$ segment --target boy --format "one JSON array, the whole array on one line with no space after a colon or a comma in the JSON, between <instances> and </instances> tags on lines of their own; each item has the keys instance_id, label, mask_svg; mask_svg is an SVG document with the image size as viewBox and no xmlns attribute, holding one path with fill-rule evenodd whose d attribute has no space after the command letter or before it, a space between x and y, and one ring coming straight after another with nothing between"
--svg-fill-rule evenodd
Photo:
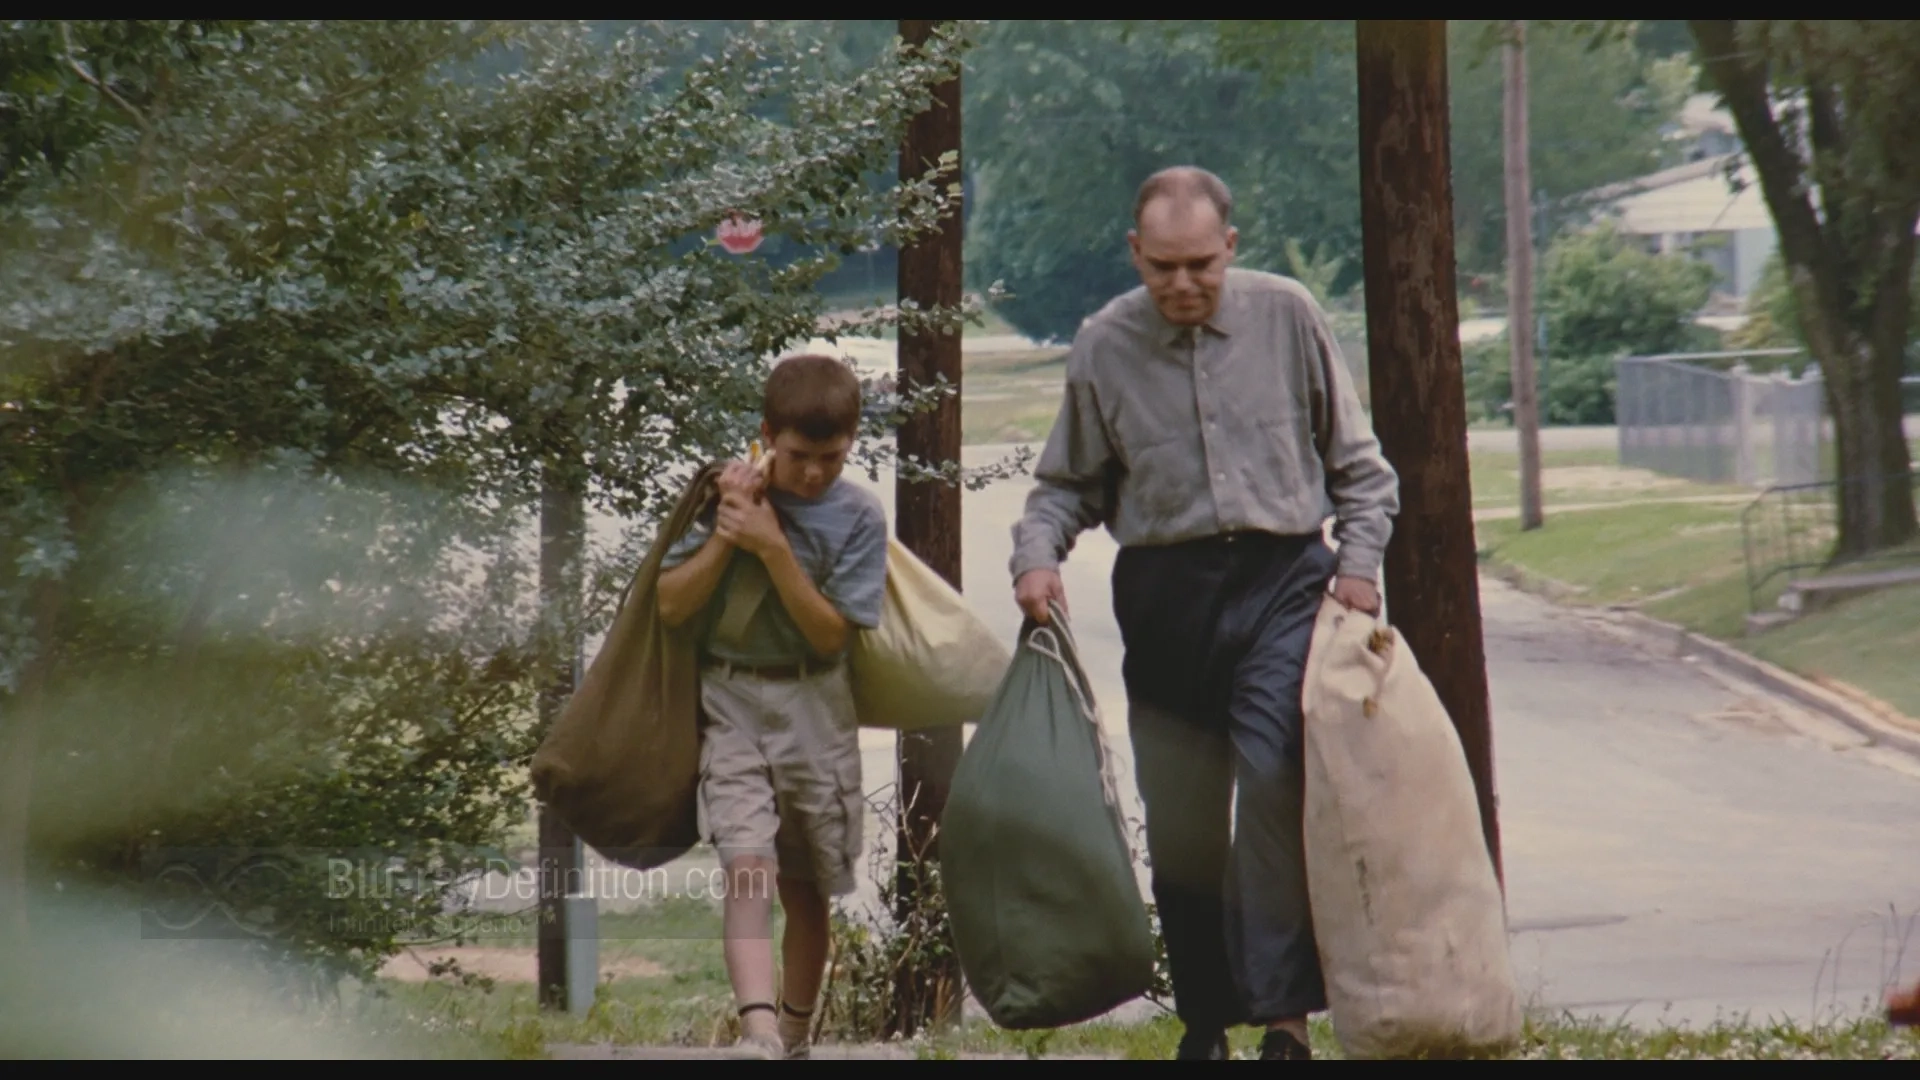
<instances>
[{"instance_id":1,"label":"boy","mask_svg":"<svg viewBox=\"0 0 1920 1080\"><path fill-rule=\"evenodd\" d=\"M811 1012L822 981L829 939L828 898L854 891L854 865L863 847L864 806L856 715L844 656L857 628L878 626L886 582L888 531L879 498L840 478L863 412L859 382L846 365L829 357L803 354L777 362L764 389L762 436L773 459L765 477L751 464L732 462L719 479L721 500L711 520L702 519L667 553L658 585L661 618L670 628L689 624L698 637L701 662L701 791L709 833L725 868L725 957L744 1032L737 1049L747 1056L805 1058ZM783 944L784 978L777 1007L770 927L769 871L777 871L778 894L787 918ZM750 611L740 608L735 589L761 600Z\"/></svg>"}]
</instances>

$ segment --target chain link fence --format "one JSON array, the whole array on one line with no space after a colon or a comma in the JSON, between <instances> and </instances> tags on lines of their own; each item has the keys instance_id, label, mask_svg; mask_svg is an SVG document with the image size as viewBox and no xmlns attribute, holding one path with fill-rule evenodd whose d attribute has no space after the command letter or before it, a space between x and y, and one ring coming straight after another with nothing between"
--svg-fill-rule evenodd
<instances>
[{"instance_id":1,"label":"chain link fence","mask_svg":"<svg viewBox=\"0 0 1920 1080\"><path fill-rule=\"evenodd\" d=\"M1825 414L1824 390L1818 365L1802 364L1806 354L1796 348L1626 357L1616 361L1616 408L1621 464L1704 483L1766 487L1811 484L1832 479L1831 426ZM1773 371L1757 373L1749 361L1759 361ZM1795 366L1804 368L1797 377L1788 372Z\"/></svg>"}]
</instances>

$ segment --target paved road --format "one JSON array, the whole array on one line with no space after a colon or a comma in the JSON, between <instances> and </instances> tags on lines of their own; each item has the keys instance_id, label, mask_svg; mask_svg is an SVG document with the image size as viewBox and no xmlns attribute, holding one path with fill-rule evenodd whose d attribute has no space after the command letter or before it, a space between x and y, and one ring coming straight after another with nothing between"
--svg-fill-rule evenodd
<instances>
[{"instance_id":1,"label":"paved road","mask_svg":"<svg viewBox=\"0 0 1920 1080\"><path fill-rule=\"evenodd\" d=\"M1667 1021L1710 1022L1717 1009L1791 1015L1805 1023L1815 1010L1875 1000L1893 975L1920 976L1920 956L1897 968L1894 918L1906 924L1920 907L1920 763L1849 746L1852 733L1816 722L1749 688L1732 686L1691 664L1643 652L1579 618L1487 580L1482 583L1515 963L1525 992L1537 1002L1593 1014L1654 1020L1670 1000ZM1134 815L1138 813L1119 674L1120 648L1107 581L1115 545L1100 531L1083 537L1064 571L1076 629ZM963 584L987 622L1010 642L1019 625L1006 573L1012 523L1030 482L1021 477L964 497ZM891 735L868 731L863 741L869 791L879 792L894 781ZM1006 448L980 447L965 455L969 466L991 460ZM891 510L891 479L876 486Z\"/></svg>"}]
</instances>

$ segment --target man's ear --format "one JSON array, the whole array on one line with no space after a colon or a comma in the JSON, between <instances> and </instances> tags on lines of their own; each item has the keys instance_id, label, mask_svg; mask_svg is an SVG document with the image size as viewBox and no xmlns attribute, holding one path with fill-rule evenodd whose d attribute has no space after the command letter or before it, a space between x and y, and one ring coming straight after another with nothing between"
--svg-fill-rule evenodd
<instances>
[{"instance_id":1,"label":"man's ear","mask_svg":"<svg viewBox=\"0 0 1920 1080\"><path fill-rule=\"evenodd\" d=\"M1238 235L1237 228L1229 227L1227 232L1226 243L1227 253L1230 257L1236 253Z\"/></svg>"},{"instance_id":2,"label":"man's ear","mask_svg":"<svg viewBox=\"0 0 1920 1080\"><path fill-rule=\"evenodd\" d=\"M1127 234L1127 240L1132 257L1137 263L1140 257L1140 252L1139 235L1137 230L1129 230Z\"/></svg>"}]
</instances>

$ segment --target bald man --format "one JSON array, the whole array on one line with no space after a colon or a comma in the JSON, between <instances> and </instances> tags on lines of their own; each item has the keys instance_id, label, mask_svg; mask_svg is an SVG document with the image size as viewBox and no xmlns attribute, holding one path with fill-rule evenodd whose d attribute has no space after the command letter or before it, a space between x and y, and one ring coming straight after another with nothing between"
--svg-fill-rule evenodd
<instances>
[{"instance_id":1,"label":"bald man","mask_svg":"<svg viewBox=\"0 0 1920 1080\"><path fill-rule=\"evenodd\" d=\"M1183 1034L1178 1059L1224 1059L1228 1027L1249 1022L1266 1028L1262 1059L1308 1059L1306 1018L1327 1006L1308 904L1302 850L1302 675L1318 607L1328 592L1349 608L1378 614L1380 567L1398 506L1398 479L1382 455L1324 314L1304 287L1288 278L1231 267L1237 243L1228 188L1209 171L1184 166L1156 173L1140 188L1129 243L1142 283L1083 322L1067 359L1064 402L1035 470L1036 484L1014 533L1015 600L1026 615L1044 624L1051 601L1068 610L1058 568L1083 530L1104 525L1121 545L1112 578L1137 776L1145 807L1152 877ZM1337 555L1321 536L1331 515Z\"/></svg>"}]
</instances>

